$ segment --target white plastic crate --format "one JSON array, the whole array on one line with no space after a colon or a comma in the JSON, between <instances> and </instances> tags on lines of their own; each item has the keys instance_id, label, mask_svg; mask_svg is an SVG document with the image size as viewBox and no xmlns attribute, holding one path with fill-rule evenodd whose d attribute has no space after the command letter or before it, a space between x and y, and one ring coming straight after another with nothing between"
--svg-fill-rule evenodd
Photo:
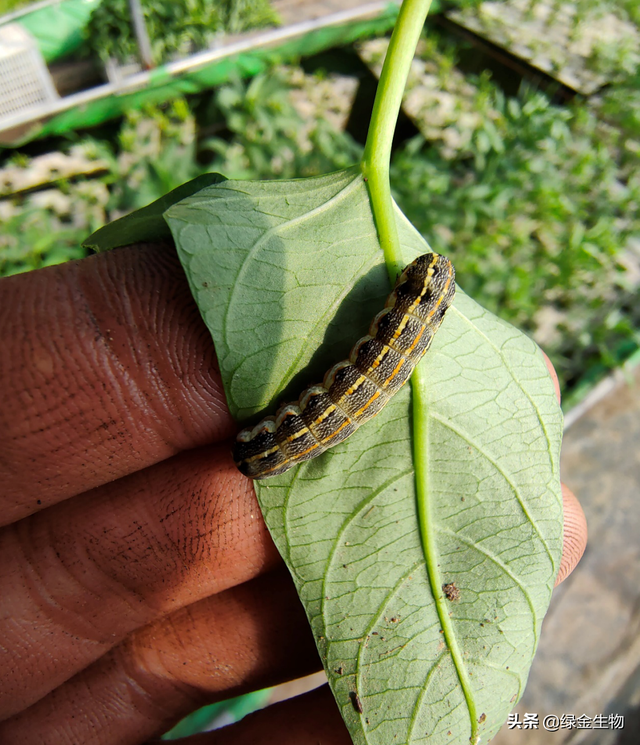
<instances>
[{"instance_id":1,"label":"white plastic crate","mask_svg":"<svg viewBox=\"0 0 640 745\"><path fill-rule=\"evenodd\" d=\"M57 99L58 95L46 65L33 37L17 23L0 27L0 119L13 115L39 105L46 104Z\"/></svg>"}]
</instances>

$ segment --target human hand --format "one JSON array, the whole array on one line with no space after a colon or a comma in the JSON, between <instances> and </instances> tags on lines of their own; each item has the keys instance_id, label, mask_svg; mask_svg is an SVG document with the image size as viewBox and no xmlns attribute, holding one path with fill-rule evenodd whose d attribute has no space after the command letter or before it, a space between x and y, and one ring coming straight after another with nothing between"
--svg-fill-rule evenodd
<instances>
[{"instance_id":1,"label":"human hand","mask_svg":"<svg viewBox=\"0 0 640 745\"><path fill-rule=\"evenodd\" d=\"M309 627L290 579L265 529L251 482L239 473L230 458L228 441L237 429L227 410L210 336L197 311L173 248L144 245L0 281L0 325L4 335L0 374L4 401L0 415L0 599L0 743L140 743L160 733L196 707L307 674L321 668ZM236 725L188 742L254 743L349 745L350 739L327 688L264 710ZM565 552L559 578L564 578L577 562L586 542L585 520L574 498L565 496Z\"/></svg>"}]
</instances>

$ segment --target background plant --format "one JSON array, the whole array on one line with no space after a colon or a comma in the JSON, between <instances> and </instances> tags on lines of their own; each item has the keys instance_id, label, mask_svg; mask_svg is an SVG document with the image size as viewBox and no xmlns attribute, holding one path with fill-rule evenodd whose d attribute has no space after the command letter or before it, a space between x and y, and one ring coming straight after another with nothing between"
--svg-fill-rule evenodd
<instances>
[{"instance_id":1,"label":"background plant","mask_svg":"<svg viewBox=\"0 0 640 745\"><path fill-rule=\"evenodd\" d=\"M0 15L11 12L27 5L31 4L32 0L0 0Z\"/></svg>"},{"instance_id":2,"label":"background plant","mask_svg":"<svg viewBox=\"0 0 640 745\"><path fill-rule=\"evenodd\" d=\"M179 0L173 3L162 0L140 0L151 44L153 60L158 64L176 56L184 56L190 52L208 46L220 31L235 33L278 23L278 16L270 7L268 0ZM96 52L105 61L111 57L123 62L130 58L137 58L138 48L132 26L128 0L104 0L101 4L95 9L85 30L86 45L85 53L91 55Z\"/></svg>"},{"instance_id":3,"label":"background plant","mask_svg":"<svg viewBox=\"0 0 640 745\"><path fill-rule=\"evenodd\" d=\"M328 120L322 117L305 120L293 105L291 94L295 87L288 79L287 68L260 75L248 82L237 79L219 89L210 100L205 108L204 118L208 121L224 122L228 135L206 138L201 145L214 156L207 168L223 173L230 178L260 179L289 178L317 175L352 165L360 156L361 148L350 136L334 128Z\"/></svg>"},{"instance_id":4,"label":"background plant","mask_svg":"<svg viewBox=\"0 0 640 745\"><path fill-rule=\"evenodd\" d=\"M640 234L640 193L637 179L626 179L608 144L602 141L598 120L585 108L566 109L551 105L543 93L528 93L519 99L506 99L498 90L486 85L479 87L477 102L481 110L492 112L476 129L468 149L449 160L419 137L408 143L394 158L394 183L399 204L435 248L453 259L461 285L483 305L528 332L549 351L566 385L597 360L612 364L620 342L638 340L634 270L637 262L627 247L632 236Z\"/></svg>"},{"instance_id":5,"label":"background plant","mask_svg":"<svg viewBox=\"0 0 640 745\"><path fill-rule=\"evenodd\" d=\"M96 229L108 219L107 206L110 199L107 176L102 179L80 176L76 178L55 177L60 173L55 167L65 157L61 154L43 174L41 164L33 168L34 161L19 151L6 158L0 173L0 192L5 195L0 201L0 277L52 265L84 256L86 252L80 245L87 231ZM67 155L73 161L88 164L88 170L115 171L115 161L109 147L101 142L87 138L82 142L73 144L67 148ZM16 175L35 172L52 181L46 187L35 191L21 190L20 179L15 180Z\"/></svg>"},{"instance_id":6,"label":"background plant","mask_svg":"<svg viewBox=\"0 0 640 745\"><path fill-rule=\"evenodd\" d=\"M0 200L0 277L83 257L87 252L79 246L89 233L106 223L151 202L201 173L218 171L232 178L288 178L304 175L316 175L351 165L359 157L360 147L346 134L337 130L324 118L306 122L292 104L291 93L295 86L288 82L289 72L285 69L270 71L247 82L238 79L210 94L205 94L190 101L178 98L165 106L149 106L127 113L113 142L97 142L89 138L71 148L81 148L90 158L106 160L109 170L100 180L80 178L59 182L43 191L17 195ZM7 162L29 170L31 160L17 152ZM199 136L204 122L208 130L215 129L221 133L216 136Z\"/></svg>"}]
</instances>

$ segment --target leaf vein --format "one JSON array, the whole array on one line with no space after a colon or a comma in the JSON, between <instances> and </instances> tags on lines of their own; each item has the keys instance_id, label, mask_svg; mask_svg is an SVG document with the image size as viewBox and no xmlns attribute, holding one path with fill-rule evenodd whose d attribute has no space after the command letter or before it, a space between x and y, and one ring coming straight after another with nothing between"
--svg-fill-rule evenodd
<instances>
[{"instance_id":1,"label":"leaf vein","mask_svg":"<svg viewBox=\"0 0 640 745\"><path fill-rule=\"evenodd\" d=\"M440 526L438 530L451 536L457 541L464 543L470 548L479 552L501 569L519 587L527 601L530 609L533 621L533 628L534 638L537 644L537 614L532 599L528 590L508 566L490 552L480 547L476 543L459 532L456 532L446 527Z\"/></svg>"},{"instance_id":2,"label":"leaf vein","mask_svg":"<svg viewBox=\"0 0 640 745\"><path fill-rule=\"evenodd\" d=\"M467 433L460 428L455 426L448 420L442 416L432 411L429 415L441 424L460 437L484 456L496 469L498 473L500 473L512 490L525 516L537 535L547 554L553 568L555 568L555 563L550 549L537 523L531 514L518 487L515 483L511 475L501 466L496 458L491 455L484 449Z\"/></svg>"},{"instance_id":3,"label":"leaf vein","mask_svg":"<svg viewBox=\"0 0 640 745\"><path fill-rule=\"evenodd\" d=\"M228 321L234 305L236 288L241 280L246 268L251 265L251 260L260 246L264 244L271 236L283 231L301 224L320 215L335 204L348 197L360 184L360 179L355 175L350 181L328 200L317 207L302 214L271 227L262 234L249 250L240 268L236 281L231 289L222 325L222 334L225 341L229 345L228 332Z\"/></svg>"}]
</instances>

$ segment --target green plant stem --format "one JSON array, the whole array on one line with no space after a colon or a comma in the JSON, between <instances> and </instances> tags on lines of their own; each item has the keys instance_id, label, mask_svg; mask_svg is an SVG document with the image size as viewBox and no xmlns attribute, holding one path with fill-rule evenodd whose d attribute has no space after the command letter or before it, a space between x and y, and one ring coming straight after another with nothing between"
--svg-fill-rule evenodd
<instances>
[{"instance_id":1,"label":"green plant stem","mask_svg":"<svg viewBox=\"0 0 640 745\"><path fill-rule=\"evenodd\" d=\"M462 649L458 641L458 636L443 594L443 578L439 568L439 558L437 550L437 535L436 518L430 486L427 454L429 447L428 388L430 382L423 366L418 365L411 376L412 402L413 456L415 471L416 499L420 534L429 581L445 642L457 674L469 713L470 745L479 744L478 721L479 717L474 694Z\"/></svg>"},{"instance_id":2,"label":"green plant stem","mask_svg":"<svg viewBox=\"0 0 640 745\"><path fill-rule=\"evenodd\" d=\"M380 77L361 166L362 172L367 182L371 204L380 243L385 259L392 285L404 266L401 254L389 178L389 169L393 137L406 83L419 38L432 0L404 0L390 42Z\"/></svg>"},{"instance_id":3,"label":"green plant stem","mask_svg":"<svg viewBox=\"0 0 640 745\"><path fill-rule=\"evenodd\" d=\"M361 167L368 186L370 199L379 239L392 285L404 266L390 188L389 171L392 141L406 83L415 51L432 0L404 0L391 39L380 78ZM418 364L411 378L412 396L412 417L417 511L422 544L428 576L446 644L457 673L468 708L470 721L470 744L475 745L479 740L476 705L470 680L454 626L445 607L436 546L436 528L432 509L427 457L429 442L426 390L429 382L423 368Z\"/></svg>"}]
</instances>

